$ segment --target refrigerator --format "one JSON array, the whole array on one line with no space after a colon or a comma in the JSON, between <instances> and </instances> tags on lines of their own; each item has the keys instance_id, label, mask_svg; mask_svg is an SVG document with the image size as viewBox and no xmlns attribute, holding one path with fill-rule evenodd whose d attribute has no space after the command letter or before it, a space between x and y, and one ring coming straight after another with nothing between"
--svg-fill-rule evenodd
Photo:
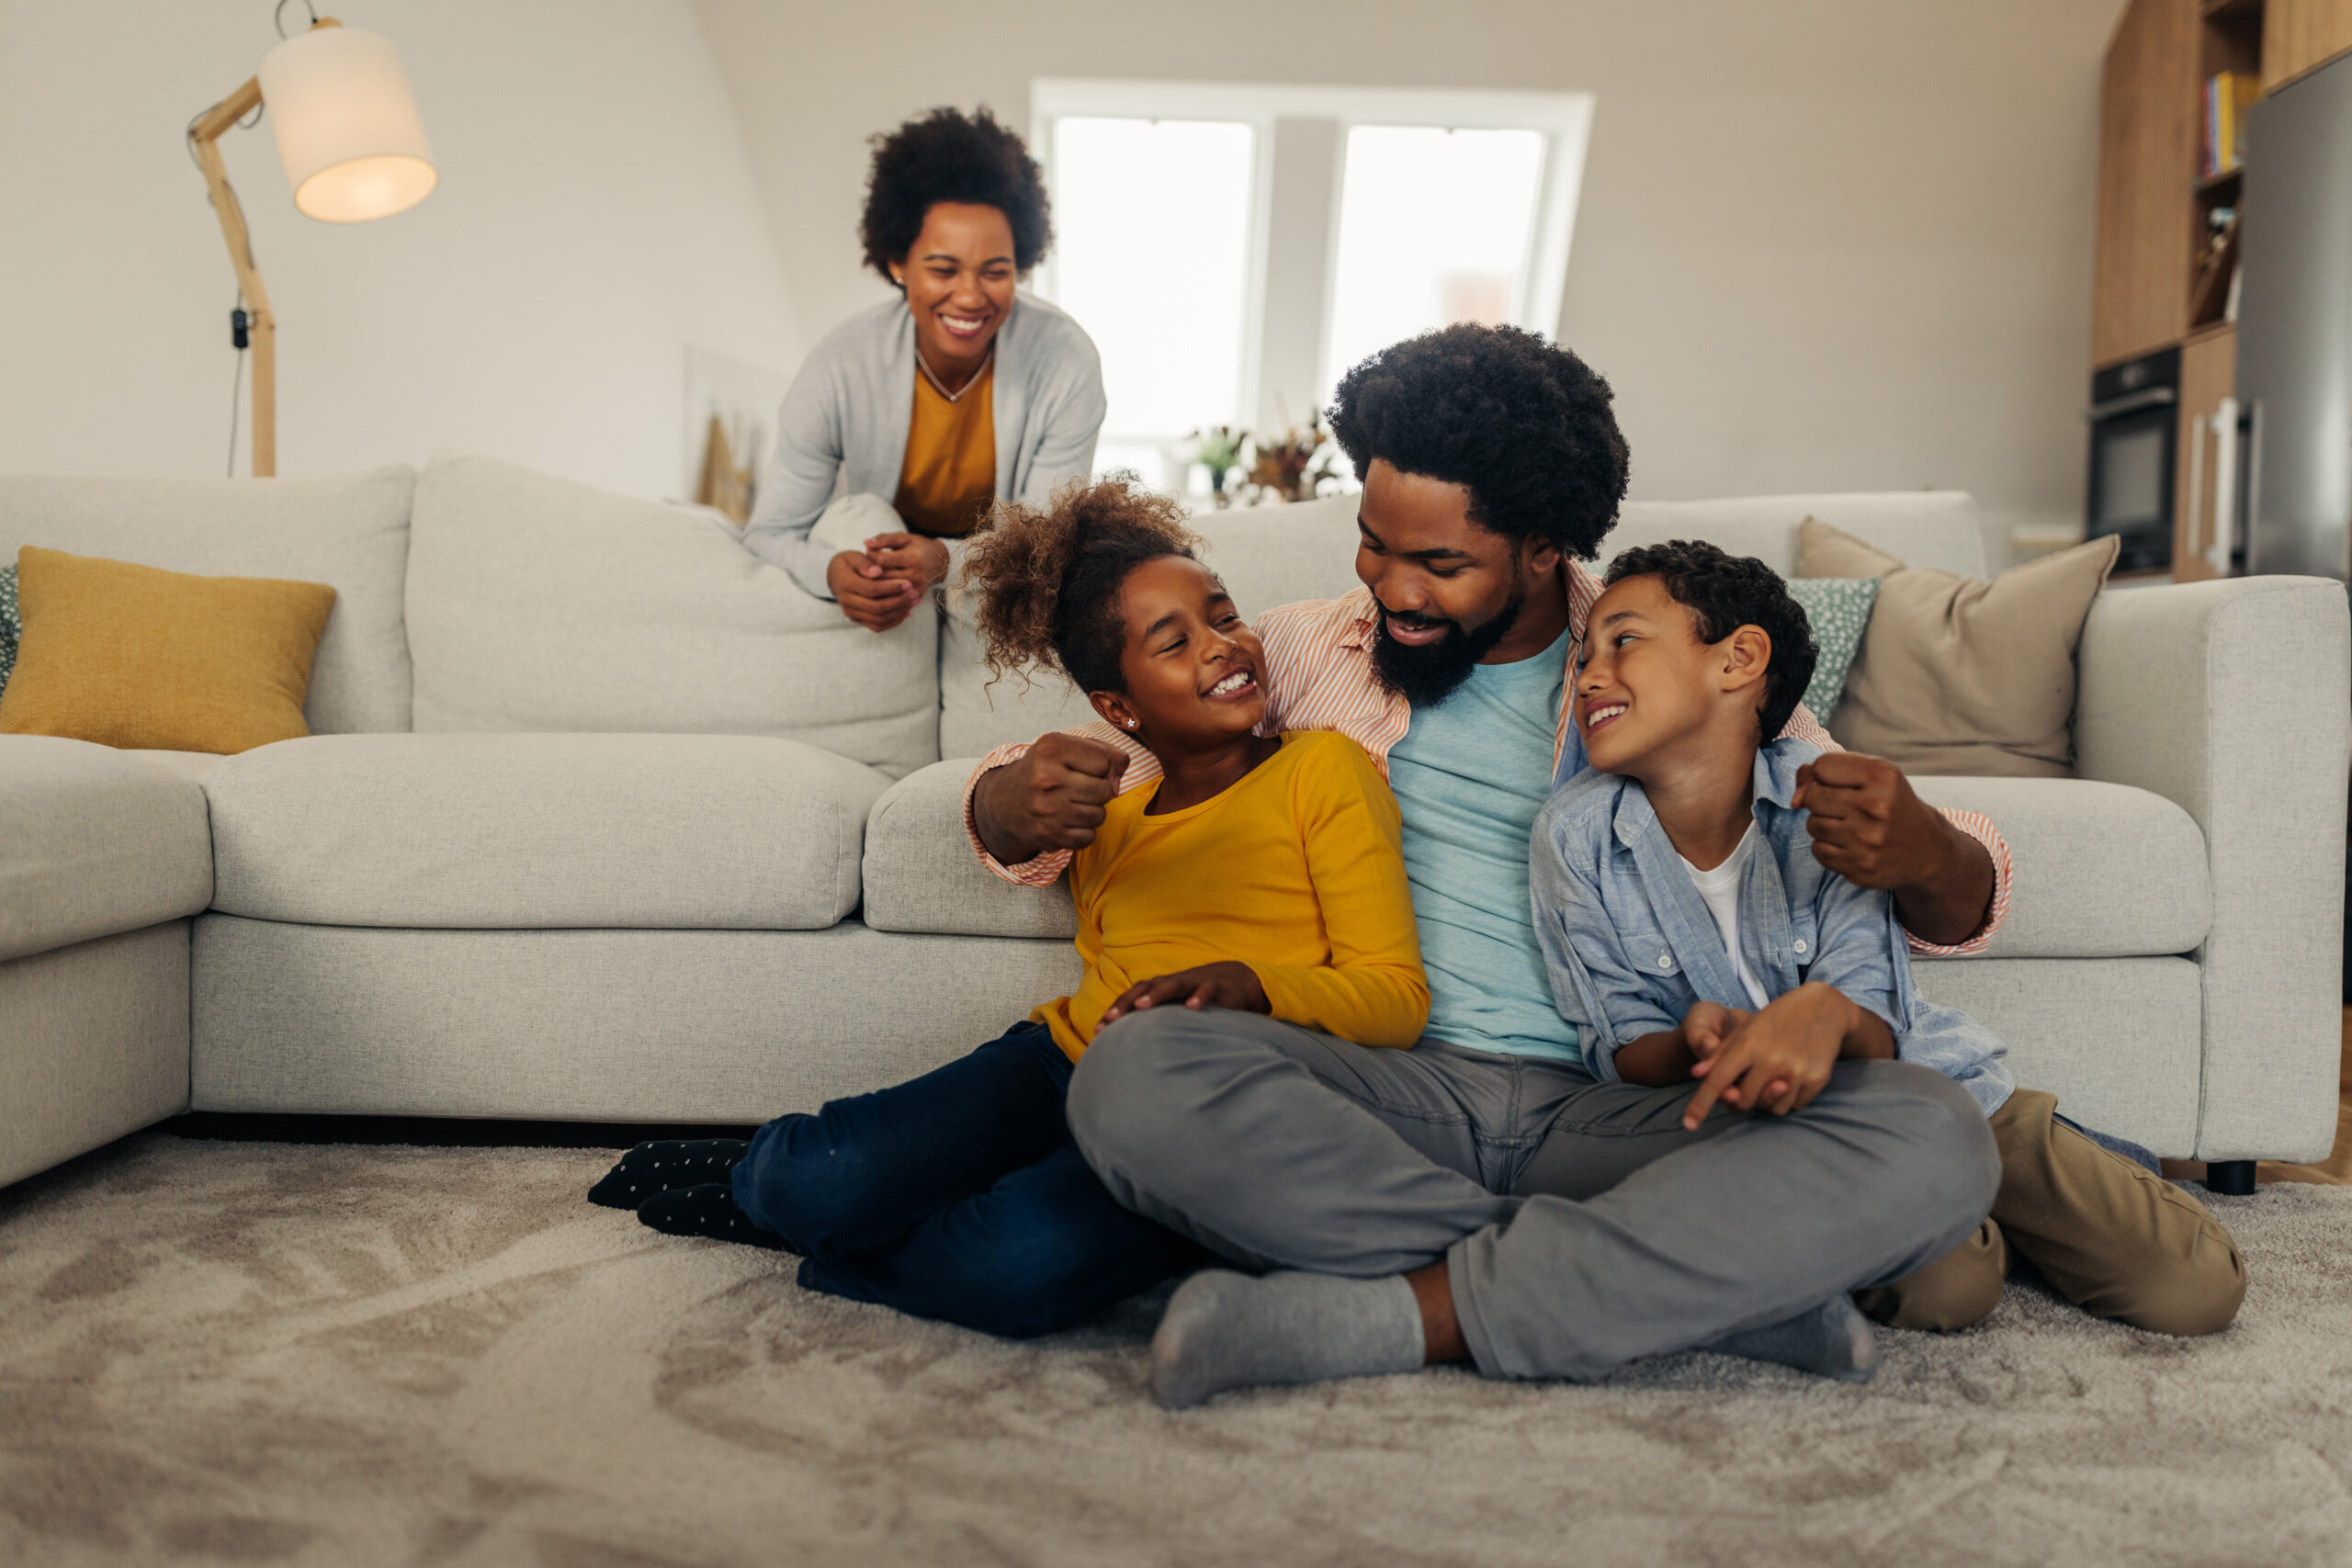
<instances>
[{"instance_id":1,"label":"refrigerator","mask_svg":"<svg viewBox=\"0 0 2352 1568\"><path fill-rule=\"evenodd\" d=\"M2245 571L2267 574L2304 574L2352 581L2352 56L2322 68L2259 99L2249 111L2241 219L2236 397L2243 412L2245 466L2237 503L2246 529ZM2346 942L2342 977L2344 1001L2352 1007L2352 939ZM2352 916L2352 840L2346 840L2347 914Z\"/></svg>"},{"instance_id":2,"label":"refrigerator","mask_svg":"<svg viewBox=\"0 0 2352 1568\"><path fill-rule=\"evenodd\" d=\"M2257 100L2249 113L2242 201L2236 394L2245 419L2245 473L2241 495L2249 572L2352 578L2352 58L2347 56Z\"/></svg>"}]
</instances>

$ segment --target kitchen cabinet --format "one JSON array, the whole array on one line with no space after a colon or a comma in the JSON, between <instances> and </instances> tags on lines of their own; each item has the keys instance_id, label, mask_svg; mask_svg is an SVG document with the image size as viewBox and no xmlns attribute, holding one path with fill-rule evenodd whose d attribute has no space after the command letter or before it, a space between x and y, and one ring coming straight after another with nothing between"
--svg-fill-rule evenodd
<instances>
[{"instance_id":1,"label":"kitchen cabinet","mask_svg":"<svg viewBox=\"0 0 2352 1568\"><path fill-rule=\"evenodd\" d=\"M2262 8L2262 80L2267 92L2352 49L2352 0L2265 0Z\"/></svg>"},{"instance_id":2,"label":"kitchen cabinet","mask_svg":"<svg viewBox=\"0 0 2352 1568\"><path fill-rule=\"evenodd\" d=\"M2094 366L2125 360L2179 341L2188 330L2196 241L2190 202L2199 156L2202 98L2198 78L2199 0L2132 0L2120 20L2106 56L2101 103L2092 347Z\"/></svg>"},{"instance_id":3,"label":"kitchen cabinet","mask_svg":"<svg viewBox=\"0 0 2352 1568\"><path fill-rule=\"evenodd\" d=\"M2231 398L2234 385L2236 330L2225 324L2196 333L2182 344L2177 454L2174 547L2171 578L2176 583L2200 581L2222 575L2207 561L2221 506L2233 503L2242 480L2235 450L2224 456L2224 442L2236 448L2238 438L2233 403L2223 420L2223 400ZM2242 547L2242 519L2234 541Z\"/></svg>"}]
</instances>

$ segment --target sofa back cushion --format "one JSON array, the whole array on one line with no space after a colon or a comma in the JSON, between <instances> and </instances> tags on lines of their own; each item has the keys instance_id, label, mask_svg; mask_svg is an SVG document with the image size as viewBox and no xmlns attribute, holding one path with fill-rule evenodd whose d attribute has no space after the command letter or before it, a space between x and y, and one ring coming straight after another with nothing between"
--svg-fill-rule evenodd
<instances>
[{"instance_id":1,"label":"sofa back cushion","mask_svg":"<svg viewBox=\"0 0 2352 1568\"><path fill-rule=\"evenodd\" d=\"M336 597L311 664L302 712L313 734L404 731L411 726L411 664L402 612L414 471L402 464L356 475L311 479L124 479L0 476L0 558L11 563L25 545L196 574L292 580L333 586Z\"/></svg>"},{"instance_id":2,"label":"sofa back cushion","mask_svg":"<svg viewBox=\"0 0 2352 1568\"><path fill-rule=\"evenodd\" d=\"M422 732L646 732L756 735L799 740L899 775L937 759L936 617L925 613L880 636L848 623L834 604L807 595L784 571L752 556L730 526L707 513L620 495L483 457L436 454L419 477L407 584L409 635L416 670L415 728Z\"/></svg>"},{"instance_id":3,"label":"sofa back cushion","mask_svg":"<svg viewBox=\"0 0 2352 1568\"><path fill-rule=\"evenodd\" d=\"M1600 550L1600 566L1621 549L1675 537L1705 538L1736 554L1758 556L1785 576L1795 570L1798 526L1809 514L1914 562L1976 576L1984 566L1973 501L1963 491L1914 491L1743 498L1717 501L1629 503ZM1206 562L1222 576L1244 615L1253 619L1276 604L1340 596L1360 585L1354 572L1358 495L1348 493L1283 506L1201 513L1189 522L1207 545ZM950 617L941 646L940 756L978 756L996 746L1093 719L1092 710L1065 680L1045 676L1024 692L1019 677L1009 677L989 689L967 610L959 606Z\"/></svg>"},{"instance_id":4,"label":"sofa back cushion","mask_svg":"<svg viewBox=\"0 0 2352 1568\"><path fill-rule=\"evenodd\" d=\"M1699 538L1713 543L1733 555L1756 557L1785 577L1797 574L1799 527L1808 516L1820 520L1911 564L1979 577L1985 572L1984 544L1973 499L1967 492L1924 491L1751 497L1673 502L1634 502L1623 506L1620 523L1603 543L1596 570L1623 549L1679 538Z\"/></svg>"}]
</instances>

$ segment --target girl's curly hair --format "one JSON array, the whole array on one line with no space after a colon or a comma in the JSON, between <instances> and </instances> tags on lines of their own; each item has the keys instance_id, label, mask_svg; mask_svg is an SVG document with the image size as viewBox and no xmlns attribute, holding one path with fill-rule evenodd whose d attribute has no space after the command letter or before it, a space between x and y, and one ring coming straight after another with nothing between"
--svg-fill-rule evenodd
<instances>
[{"instance_id":1,"label":"girl's curly hair","mask_svg":"<svg viewBox=\"0 0 2352 1568\"><path fill-rule=\"evenodd\" d=\"M982 107L969 116L954 107L939 107L872 138L873 154L859 234L866 263L887 281L895 283L890 265L907 260L932 206L943 202L991 206L1003 212L1012 231L1016 271L1026 276L1045 255L1053 239L1049 204L1042 171L1020 136Z\"/></svg>"},{"instance_id":2,"label":"girl's curly hair","mask_svg":"<svg viewBox=\"0 0 2352 1568\"><path fill-rule=\"evenodd\" d=\"M1119 614L1120 587L1135 567L1166 556L1196 559L1200 540L1184 524L1184 509L1172 499L1145 490L1129 475L1090 484L1075 480L1057 491L1045 509L1003 503L970 541L961 581L978 594L977 622L991 682L1016 671L1027 681L1036 671L1058 669L1082 692L1125 690L1119 664L1126 633Z\"/></svg>"}]
</instances>

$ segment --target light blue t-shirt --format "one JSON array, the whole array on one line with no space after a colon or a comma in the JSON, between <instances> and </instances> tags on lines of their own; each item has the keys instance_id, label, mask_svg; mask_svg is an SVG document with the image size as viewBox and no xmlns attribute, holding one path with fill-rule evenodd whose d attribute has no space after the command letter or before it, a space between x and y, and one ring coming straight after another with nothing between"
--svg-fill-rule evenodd
<instances>
[{"instance_id":1,"label":"light blue t-shirt","mask_svg":"<svg viewBox=\"0 0 2352 1568\"><path fill-rule=\"evenodd\" d=\"M1389 779L1402 815L1402 847L1431 997L1427 1036L1470 1049L1543 1057L1581 1066L1577 1032L1558 1012L1533 928L1529 892L1528 853L1532 824L1549 795L1568 638L1566 633L1544 653L1518 662L1475 666L1471 678L1437 706L1414 709L1407 734L1388 753Z\"/></svg>"}]
</instances>

